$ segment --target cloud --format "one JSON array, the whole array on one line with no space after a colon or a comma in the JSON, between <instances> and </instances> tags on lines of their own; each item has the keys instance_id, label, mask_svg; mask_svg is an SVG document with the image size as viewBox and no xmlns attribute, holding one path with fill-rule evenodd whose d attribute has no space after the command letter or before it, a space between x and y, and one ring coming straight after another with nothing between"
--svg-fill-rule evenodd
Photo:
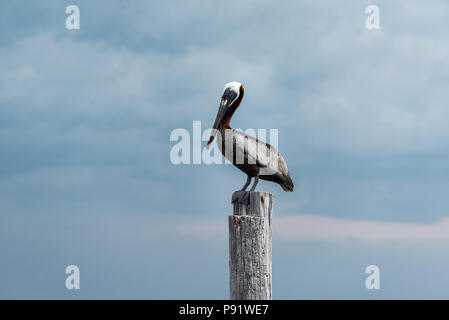
<instances>
[{"instance_id":1,"label":"cloud","mask_svg":"<svg viewBox=\"0 0 449 320\"><path fill-rule=\"evenodd\" d=\"M221 187L223 192L238 187L240 174L235 168L173 167L169 160L170 143L168 138L171 130L181 127L191 129L192 120L203 120L203 129L212 124L223 84L231 80L241 80L247 88L245 99L232 124L241 128L279 128L279 150L285 157L301 195L288 197L288 212L305 211L352 215L354 211L364 217L386 218L392 210L421 212L426 201L433 204L426 212L429 220L444 212L446 204L445 184L423 183L423 176L441 180L447 170L448 112L443 102L449 99L446 88L449 68L445 33L447 4L440 1L428 6L423 4L401 5L381 1L381 30L371 32L364 28L364 4L346 1L334 6L324 1L287 2L280 5L265 1L231 2L215 5L195 1L186 6L183 2L151 3L141 1L129 6L99 2L80 1L82 25L80 32L69 32L64 28L65 6L57 0L43 4L36 0L23 9L11 1L1 12L9 40L0 47L0 58L8 63L0 66L0 164L0 178L35 170L38 174L29 174L39 181L40 171L67 170L69 176L82 166L95 166L100 173L102 166L122 167L130 172L119 179L144 178L151 184L146 189L160 190L163 179L168 183L167 189L178 190L189 198L208 192L205 174L229 184ZM178 206L177 210L216 210L216 200L223 196L217 193L208 198L209 208L192 202ZM422 30L414 22L424 25L430 15L439 28ZM421 156L430 150L434 152L436 161ZM383 198L371 205L372 194ZM391 153L403 155L399 160L391 158ZM161 200L159 211L168 204ZM304 208L302 198L310 199ZM59 173L48 178L61 179ZM125 185L127 181L119 180L117 184ZM239 8L229 14L230 7ZM93 185L85 183L85 191ZM405 177L413 181L398 181ZM355 192L360 199L352 199Z\"/></svg>"},{"instance_id":2,"label":"cloud","mask_svg":"<svg viewBox=\"0 0 449 320\"><path fill-rule=\"evenodd\" d=\"M338 241L347 240L377 242L407 242L418 241L439 240L444 241L449 240L449 217L443 218L431 224L407 223L390 222L370 220L341 219L322 216L300 215L298 216L280 217L274 226L274 233L282 238L292 240L319 240Z\"/></svg>"},{"instance_id":3,"label":"cloud","mask_svg":"<svg viewBox=\"0 0 449 320\"><path fill-rule=\"evenodd\" d=\"M307 215L278 216L273 219L273 235L287 241L307 241L314 240L334 242L359 241L373 243L412 243L430 241L449 241L449 217L445 217L433 223L426 224L420 223L408 223L366 220L342 219L324 216ZM224 236L227 232L227 224L215 222L213 223L198 223L178 225L177 230L183 234L188 236L203 237L212 237L217 235Z\"/></svg>"},{"instance_id":4,"label":"cloud","mask_svg":"<svg viewBox=\"0 0 449 320\"><path fill-rule=\"evenodd\" d=\"M20 279L1 289L18 288L28 293L30 281L22 275L39 273L34 262L40 261L42 270L48 270L48 260L54 257L36 237L40 235L62 252L63 262L67 246L80 251L89 248L93 256L85 261L109 265L96 242L110 248L116 258L128 261L127 271L133 274L137 264L114 253L116 243L127 252L146 252L136 255L150 263L160 262L160 270L151 274L172 276L178 269L204 271L200 264L183 267L157 258L173 251L157 246L169 238L183 252L198 256L184 261L200 261L196 245L186 243L185 236L220 237L221 249L226 245L227 223L225 213L230 211L230 194L244 183L244 175L231 166L174 166L169 162L170 131L180 127L190 129L194 120L203 120L203 129L212 124L223 84L232 80L242 81L247 89L243 104L231 125L242 128L279 128L279 148L286 159L298 190L293 194L282 194L278 186L262 181L259 188L276 193L276 213L315 212L321 215L274 215L274 234L284 241L289 258L298 241L357 242L371 243L447 241L448 156L449 132L448 86L449 82L448 3L440 0L431 2L379 0L382 27L378 32L364 29L366 1L343 0L337 3L321 0L275 2L266 0L207 2L198 0L155 2L136 0L131 5L121 2L77 0L81 13L81 30L71 32L64 28L66 3L56 0L2 1L0 13L0 59L5 62L0 67L0 206L3 243L12 272ZM312 261L312 270L335 263L320 250L319 260L313 260L317 242L309 252L299 255L301 262ZM160 296L162 286L179 294L169 285L172 278L147 287L142 292ZM327 271L317 276L305 291L317 289ZM346 249L341 250L341 270L350 268ZM182 237L174 236L162 227L177 224ZM148 235L154 236L155 249L151 254L145 249ZM119 260L120 271L106 281L123 278L124 270ZM131 287L125 282L123 295L130 294ZM196 221L199 216L221 219ZM34 246L42 248L40 254L33 253ZM293 267L290 261L278 266ZM193 279L191 274L179 279ZM422 252L415 258L424 260Z\"/></svg>"}]
</instances>

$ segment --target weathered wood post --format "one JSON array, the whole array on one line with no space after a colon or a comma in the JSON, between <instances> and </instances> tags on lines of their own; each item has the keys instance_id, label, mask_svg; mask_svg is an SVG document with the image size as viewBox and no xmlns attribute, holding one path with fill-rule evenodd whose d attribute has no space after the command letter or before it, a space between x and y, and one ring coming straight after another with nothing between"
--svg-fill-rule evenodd
<instances>
[{"instance_id":1,"label":"weathered wood post","mask_svg":"<svg viewBox=\"0 0 449 320\"><path fill-rule=\"evenodd\" d=\"M235 300L272 300L272 222L273 194L265 192L246 192L236 192L233 196L234 211L233 216L229 216L229 255L230 277L230 299Z\"/></svg>"}]
</instances>

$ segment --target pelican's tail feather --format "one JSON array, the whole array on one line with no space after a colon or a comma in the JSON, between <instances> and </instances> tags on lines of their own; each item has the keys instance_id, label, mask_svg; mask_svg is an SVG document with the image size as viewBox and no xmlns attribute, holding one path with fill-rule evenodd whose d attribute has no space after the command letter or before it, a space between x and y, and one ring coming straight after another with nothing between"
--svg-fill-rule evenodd
<instances>
[{"instance_id":1,"label":"pelican's tail feather","mask_svg":"<svg viewBox=\"0 0 449 320\"><path fill-rule=\"evenodd\" d=\"M288 175L283 176L282 183L280 184L283 190L287 192L293 192L294 190L294 185L289 173L286 174Z\"/></svg>"}]
</instances>

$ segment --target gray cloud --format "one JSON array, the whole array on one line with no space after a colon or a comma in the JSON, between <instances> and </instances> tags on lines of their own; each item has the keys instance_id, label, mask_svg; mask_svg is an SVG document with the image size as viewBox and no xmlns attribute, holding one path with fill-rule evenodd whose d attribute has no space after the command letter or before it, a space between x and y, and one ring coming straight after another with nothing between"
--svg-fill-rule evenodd
<instances>
[{"instance_id":1,"label":"gray cloud","mask_svg":"<svg viewBox=\"0 0 449 320\"><path fill-rule=\"evenodd\" d=\"M448 240L449 218L445 217L438 221L431 223L404 223L380 221L341 219L317 215L295 214L288 216L279 216L274 220L273 227L273 234L283 240L290 241L321 241L341 243L349 243L353 241L375 244L385 244L400 243L409 245L413 245L418 243L431 245L437 242L445 244ZM186 236L198 238L207 238L227 235L227 229L223 222L204 222L184 223L177 226L177 230Z\"/></svg>"},{"instance_id":2,"label":"gray cloud","mask_svg":"<svg viewBox=\"0 0 449 320\"><path fill-rule=\"evenodd\" d=\"M262 182L259 188L276 193L275 212L310 212L331 218L381 220L385 223L430 223L447 216L447 171L448 112L444 102L448 100L447 23L448 5L443 1L424 3L417 1L378 1L381 11L381 30L368 32L364 27L366 1L341 1L335 4L324 1L306 1L277 4L267 1L208 3L203 2L93 1L78 0L81 11L81 31L67 31L64 27L66 1L3 1L0 12L0 60L0 159L0 211L9 213L2 218L2 226L8 230L5 243L12 239L19 251L26 255L26 244L33 243L33 236L18 231L32 215L43 218L32 220L36 229L43 233L48 229L54 242L63 236L53 230L59 225L46 223L67 212L79 216L79 228L101 223L112 211L117 225L130 218L129 231L149 216L194 217L218 216L230 213L230 194L244 183L244 175L230 166L174 166L169 162L170 132L176 127L191 129L193 120L201 120L204 129L212 124L223 84L231 80L240 80L247 89L245 99L232 123L235 128L279 128L279 148L286 159L297 188L294 194L285 194L276 186ZM110 236L99 227L95 231L97 237ZM86 246L96 240L89 237ZM49 254L42 249L38 256ZM120 234L117 241L127 236Z\"/></svg>"}]
</instances>

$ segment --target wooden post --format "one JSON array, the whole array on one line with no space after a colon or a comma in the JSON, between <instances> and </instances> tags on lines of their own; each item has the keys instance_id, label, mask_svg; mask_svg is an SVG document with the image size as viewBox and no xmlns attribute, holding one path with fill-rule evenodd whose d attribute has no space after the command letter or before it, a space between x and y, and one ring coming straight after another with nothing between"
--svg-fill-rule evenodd
<instances>
[{"instance_id":1,"label":"wooden post","mask_svg":"<svg viewBox=\"0 0 449 320\"><path fill-rule=\"evenodd\" d=\"M273 194L265 192L246 192L237 192L233 194L234 215L229 217L229 248L230 256L229 260L230 272L230 299L235 300L272 300L272 224Z\"/></svg>"}]
</instances>

